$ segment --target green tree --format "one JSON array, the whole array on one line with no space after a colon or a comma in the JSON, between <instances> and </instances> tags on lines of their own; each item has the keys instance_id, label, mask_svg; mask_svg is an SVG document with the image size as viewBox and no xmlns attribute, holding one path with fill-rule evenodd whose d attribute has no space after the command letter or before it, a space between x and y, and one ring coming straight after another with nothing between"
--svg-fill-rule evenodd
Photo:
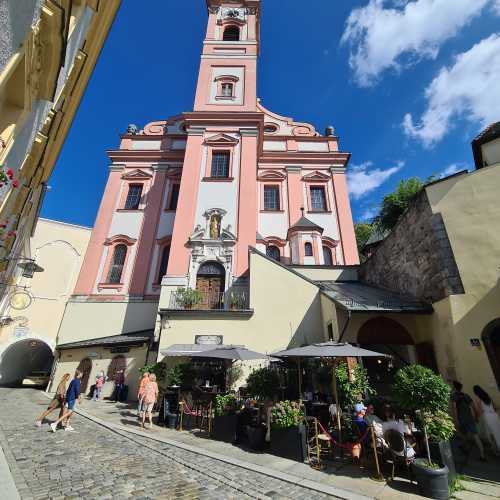
<instances>
[{"instance_id":1,"label":"green tree","mask_svg":"<svg viewBox=\"0 0 500 500\"><path fill-rule=\"evenodd\" d=\"M369 223L355 223L354 226L357 245L358 251L361 256L362 250L364 246L370 237L374 229L374 225Z\"/></svg>"},{"instance_id":2,"label":"green tree","mask_svg":"<svg viewBox=\"0 0 500 500\"><path fill-rule=\"evenodd\" d=\"M375 224L377 224L384 230L391 230L396 224L400 217L407 208L416 195L423 189L424 184L418 177L413 177L406 180L401 180L394 191L384 196L380 213L375 219Z\"/></svg>"}]
</instances>

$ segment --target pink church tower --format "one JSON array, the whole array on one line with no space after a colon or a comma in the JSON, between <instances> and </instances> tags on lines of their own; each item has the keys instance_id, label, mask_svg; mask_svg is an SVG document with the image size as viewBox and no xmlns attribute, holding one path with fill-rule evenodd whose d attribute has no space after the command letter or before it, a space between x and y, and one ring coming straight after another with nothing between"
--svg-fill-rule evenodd
<instances>
[{"instance_id":1,"label":"pink church tower","mask_svg":"<svg viewBox=\"0 0 500 500\"><path fill-rule=\"evenodd\" d=\"M75 293L86 300L158 302L160 292L168 294L182 286L197 289L208 297L206 304L210 308L214 298L244 283L248 269L248 248L254 247L285 265L335 266L358 264L358 258L345 174L350 154L339 151L338 139L330 126L322 136L310 124L298 122L265 109L256 95L257 65L260 48L260 0L207 0L208 21L201 59L193 111L146 125L142 131L131 125L121 139L120 149L108 152L111 161L110 174Z\"/></svg>"}]
</instances>

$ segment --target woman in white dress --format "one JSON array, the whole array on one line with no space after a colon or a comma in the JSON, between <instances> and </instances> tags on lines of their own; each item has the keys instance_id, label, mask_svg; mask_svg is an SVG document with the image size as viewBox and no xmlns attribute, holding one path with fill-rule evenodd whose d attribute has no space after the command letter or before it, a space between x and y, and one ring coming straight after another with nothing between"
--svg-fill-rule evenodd
<instances>
[{"instance_id":1,"label":"woman in white dress","mask_svg":"<svg viewBox=\"0 0 500 500\"><path fill-rule=\"evenodd\" d=\"M500 455L500 418L498 415L491 399L487 392L483 390L479 385L474 385L473 390L476 397L475 406L477 414L479 419L479 423L488 441L491 445L495 455Z\"/></svg>"}]
</instances>

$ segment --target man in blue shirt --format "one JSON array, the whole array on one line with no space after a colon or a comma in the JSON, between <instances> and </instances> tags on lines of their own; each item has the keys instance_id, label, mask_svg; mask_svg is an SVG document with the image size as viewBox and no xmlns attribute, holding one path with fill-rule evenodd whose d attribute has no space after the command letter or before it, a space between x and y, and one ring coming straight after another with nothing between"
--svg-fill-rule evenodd
<instances>
[{"instance_id":1,"label":"man in blue shirt","mask_svg":"<svg viewBox=\"0 0 500 500\"><path fill-rule=\"evenodd\" d=\"M66 411L59 419L49 425L52 431L52 432L56 432L58 424L66 419L65 431L72 431L74 430L69 423L70 419L74 412L74 408L76 404L76 399L81 404L81 397L80 393L81 389L81 379L83 374L78 370L76 370L74 379L71 382L67 390L65 400Z\"/></svg>"}]
</instances>

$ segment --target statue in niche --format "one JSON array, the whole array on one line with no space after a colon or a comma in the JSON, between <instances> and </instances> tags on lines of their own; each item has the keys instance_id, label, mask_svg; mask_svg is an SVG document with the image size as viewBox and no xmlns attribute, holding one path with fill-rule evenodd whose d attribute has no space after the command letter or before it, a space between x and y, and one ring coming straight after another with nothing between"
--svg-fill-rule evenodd
<instances>
[{"instance_id":1,"label":"statue in niche","mask_svg":"<svg viewBox=\"0 0 500 500\"><path fill-rule=\"evenodd\" d=\"M221 223L220 216L216 215L212 215L210 219L210 239L218 239L220 236L220 231Z\"/></svg>"}]
</instances>

